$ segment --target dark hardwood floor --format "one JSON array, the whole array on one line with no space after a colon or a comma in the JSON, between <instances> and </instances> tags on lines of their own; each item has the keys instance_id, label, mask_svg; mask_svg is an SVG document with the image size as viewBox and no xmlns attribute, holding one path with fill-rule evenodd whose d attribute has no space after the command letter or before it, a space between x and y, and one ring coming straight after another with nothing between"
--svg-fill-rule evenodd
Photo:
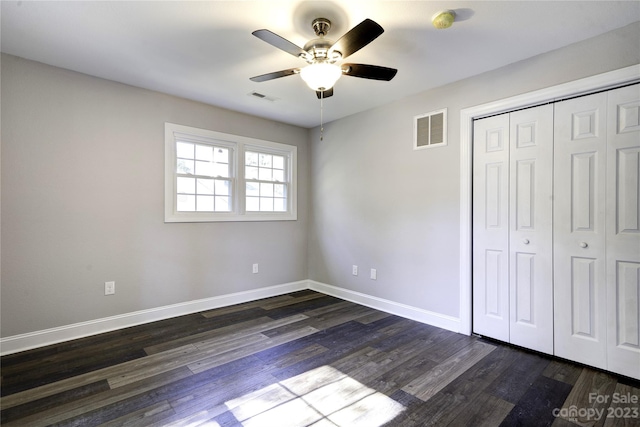
<instances>
[{"instance_id":1,"label":"dark hardwood floor","mask_svg":"<svg viewBox=\"0 0 640 427\"><path fill-rule=\"evenodd\" d=\"M638 382L488 340L456 334L311 291L300 292L157 322L2 357L1 418L2 426L147 426L248 426L269 427L300 426L518 426L640 426Z\"/></svg>"}]
</instances>

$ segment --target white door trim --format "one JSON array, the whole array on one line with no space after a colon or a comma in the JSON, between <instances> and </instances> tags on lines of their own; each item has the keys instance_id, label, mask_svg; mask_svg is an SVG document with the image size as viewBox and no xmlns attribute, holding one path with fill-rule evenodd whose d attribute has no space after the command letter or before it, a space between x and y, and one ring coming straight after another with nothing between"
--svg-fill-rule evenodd
<instances>
[{"instance_id":1,"label":"white door trim","mask_svg":"<svg viewBox=\"0 0 640 427\"><path fill-rule=\"evenodd\" d=\"M532 92L463 109L460 113L460 142L461 148L460 159L461 163L460 172L461 181L460 194L460 299L460 333L470 335L472 330L472 255L471 251L472 245L472 155L473 119L560 100L565 98L611 88L625 84L640 81L640 64L558 85Z\"/></svg>"}]
</instances>

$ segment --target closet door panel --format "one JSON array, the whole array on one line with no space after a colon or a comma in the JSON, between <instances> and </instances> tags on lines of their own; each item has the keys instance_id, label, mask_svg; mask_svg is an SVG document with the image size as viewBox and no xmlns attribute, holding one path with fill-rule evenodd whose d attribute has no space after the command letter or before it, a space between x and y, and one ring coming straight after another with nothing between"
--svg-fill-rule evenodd
<instances>
[{"instance_id":1,"label":"closet door panel","mask_svg":"<svg viewBox=\"0 0 640 427\"><path fill-rule=\"evenodd\" d=\"M474 124L473 220L473 329L475 333L505 341L509 341L508 256L509 258L508 219L509 149L508 114L485 119L477 120Z\"/></svg>"},{"instance_id":2,"label":"closet door panel","mask_svg":"<svg viewBox=\"0 0 640 427\"><path fill-rule=\"evenodd\" d=\"M596 301L595 295L596 283L595 268L597 260L592 258L580 257L571 257L571 281L570 285L571 295L571 330L574 335L583 337L592 338L596 335L596 329L594 312L595 310L594 305Z\"/></svg>"},{"instance_id":3,"label":"closet door panel","mask_svg":"<svg viewBox=\"0 0 640 427\"><path fill-rule=\"evenodd\" d=\"M555 103L554 160L554 344L556 355L601 368L606 368L606 335L605 228L605 193L607 93L602 93Z\"/></svg>"},{"instance_id":4,"label":"closet door panel","mask_svg":"<svg viewBox=\"0 0 640 427\"><path fill-rule=\"evenodd\" d=\"M510 113L510 199L511 203L509 243L510 253L510 343L529 348L549 354L553 354L553 320L552 221L553 207L552 203L553 179L553 105L547 105Z\"/></svg>"},{"instance_id":5,"label":"closet door panel","mask_svg":"<svg viewBox=\"0 0 640 427\"><path fill-rule=\"evenodd\" d=\"M608 370L640 379L640 85L635 85L609 91L609 108L607 156L607 207L606 234L607 254L606 258L607 270L608 362Z\"/></svg>"}]
</instances>

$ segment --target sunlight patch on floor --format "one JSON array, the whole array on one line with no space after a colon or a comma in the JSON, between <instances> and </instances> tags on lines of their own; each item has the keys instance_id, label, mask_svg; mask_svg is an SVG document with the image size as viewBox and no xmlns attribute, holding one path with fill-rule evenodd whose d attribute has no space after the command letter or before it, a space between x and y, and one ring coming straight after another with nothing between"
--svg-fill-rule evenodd
<instances>
[{"instance_id":1,"label":"sunlight patch on floor","mask_svg":"<svg viewBox=\"0 0 640 427\"><path fill-rule=\"evenodd\" d=\"M254 427L275 426L279 427L309 425L316 427L353 427L357 426L378 427L393 419L405 409L401 404L329 366L323 366L226 402L226 405L238 421L245 427Z\"/></svg>"}]
</instances>

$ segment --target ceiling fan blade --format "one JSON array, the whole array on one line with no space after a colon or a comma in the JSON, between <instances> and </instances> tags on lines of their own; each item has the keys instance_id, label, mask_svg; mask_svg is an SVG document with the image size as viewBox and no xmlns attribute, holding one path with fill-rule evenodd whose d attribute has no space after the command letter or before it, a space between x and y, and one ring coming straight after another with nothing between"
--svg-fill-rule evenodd
<instances>
[{"instance_id":1,"label":"ceiling fan blade","mask_svg":"<svg viewBox=\"0 0 640 427\"><path fill-rule=\"evenodd\" d=\"M253 31L253 35L277 48L282 50L294 56L299 57L304 57L308 53L298 46L293 43L274 33L268 30L264 29Z\"/></svg>"},{"instance_id":2,"label":"ceiling fan blade","mask_svg":"<svg viewBox=\"0 0 640 427\"><path fill-rule=\"evenodd\" d=\"M339 51L342 55L343 59L359 50L371 42L385 31L384 29L374 21L370 19L366 19L353 28L341 37L329 50L330 52L335 51Z\"/></svg>"},{"instance_id":3,"label":"ceiling fan blade","mask_svg":"<svg viewBox=\"0 0 640 427\"><path fill-rule=\"evenodd\" d=\"M290 69L274 72L252 77L249 79L255 82L262 82L288 76L299 73L300 69L298 68L294 68Z\"/></svg>"},{"instance_id":4,"label":"ceiling fan blade","mask_svg":"<svg viewBox=\"0 0 640 427\"><path fill-rule=\"evenodd\" d=\"M330 88L330 89L323 91L316 91L317 98L320 99L324 99L333 96L333 92L334 92L333 88Z\"/></svg>"},{"instance_id":5,"label":"ceiling fan blade","mask_svg":"<svg viewBox=\"0 0 640 427\"><path fill-rule=\"evenodd\" d=\"M341 66L345 75L369 79L389 81L394 78L397 72L397 69L373 65L348 63Z\"/></svg>"}]
</instances>

